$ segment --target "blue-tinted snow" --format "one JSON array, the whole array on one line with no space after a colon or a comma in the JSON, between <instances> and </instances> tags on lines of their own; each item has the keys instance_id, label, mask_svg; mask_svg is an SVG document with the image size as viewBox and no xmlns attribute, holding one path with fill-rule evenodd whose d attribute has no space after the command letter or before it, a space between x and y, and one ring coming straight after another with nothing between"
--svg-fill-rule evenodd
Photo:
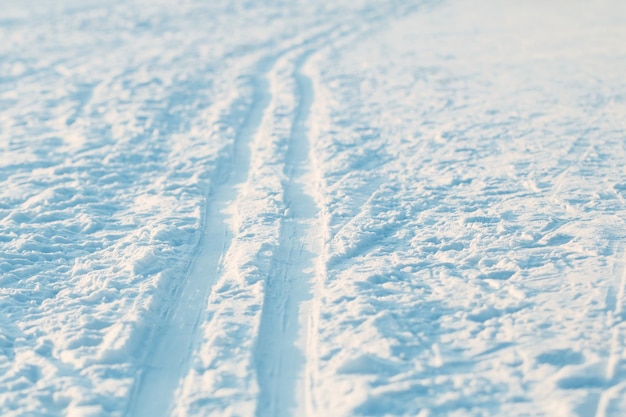
<instances>
[{"instance_id":1,"label":"blue-tinted snow","mask_svg":"<svg viewBox=\"0 0 626 417\"><path fill-rule=\"evenodd\" d=\"M620 416L626 413L626 122L626 6L618 1L497 2L493 0L376 2L252 1L5 1L0 8L0 412L7 416L468 416Z\"/></svg>"}]
</instances>

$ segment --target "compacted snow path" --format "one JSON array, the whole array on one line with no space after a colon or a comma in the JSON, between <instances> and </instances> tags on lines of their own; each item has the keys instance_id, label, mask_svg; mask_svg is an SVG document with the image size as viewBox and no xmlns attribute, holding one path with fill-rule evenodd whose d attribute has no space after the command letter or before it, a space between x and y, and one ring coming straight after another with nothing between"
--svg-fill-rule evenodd
<instances>
[{"instance_id":1,"label":"compacted snow path","mask_svg":"<svg viewBox=\"0 0 626 417\"><path fill-rule=\"evenodd\" d=\"M199 249L180 295L168 304L166 315L155 331L154 351L148 354L128 415L159 415L170 411L170 402L179 380L188 370L190 358L197 343L202 314L206 309L210 289L224 269L224 258L229 253L233 239L241 239L250 232L236 227L238 212L250 210L240 202L245 201L248 187L254 187L248 180L251 163L251 151L256 136L260 135L259 129L272 115L267 111L273 99L268 76L277 77L277 62L289 58L284 64L294 67L298 98L284 161L284 205L287 212L281 221L278 248L271 261L269 274L267 278L257 345L257 365L261 398L258 415L283 415L287 409L279 412L275 405L264 411L263 404L267 397L286 396L284 386L294 385L298 368L293 345L298 332L298 306L307 292L306 287L310 278L305 270L310 267L311 259L303 251L313 254L318 253L319 238L310 237L321 230L319 224L314 227L316 216L315 201L304 190L312 181L309 174L308 143L305 132L305 123L311 99L310 84L299 71L304 58L300 57L294 62L292 57L304 47L318 40L319 35L287 48L286 54L262 58L248 81L251 91L251 102L229 150L216 162L215 175L211 182L214 186L209 195L204 222L204 232L198 245ZM242 103L236 101L228 113L228 119L236 119ZM288 325L282 324L291 320L297 321ZM262 151L254 148L255 154Z\"/></svg>"},{"instance_id":2,"label":"compacted snow path","mask_svg":"<svg viewBox=\"0 0 626 417\"><path fill-rule=\"evenodd\" d=\"M272 260L266 286L256 351L256 365L260 388L258 409L255 413L259 416L307 415L305 410L295 410L296 404L304 404L302 395L296 396L295 392L303 393L305 389L303 374L303 365L306 361L306 338L297 345L300 328L308 322L307 308L301 304L310 298L314 280L319 279L316 258L322 247L321 224L314 194L316 183L311 171L310 148L306 131L306 124L313 96L310 80L300 70L308 55L298 57L293 71L298 101L285 157L283 198L286 211L280 225L279 246ZM305 314L300 313L301 308L305 309Z\"/></svg>"},{"instance_id":3,"label":"compacted snow path","mask_svg":"<svg viewBox=\"0 0 626 417\"><path fill-rule=\"evenodd\" d=\"M504 2L493 0L329 1L67 0L56 2L3 2L0 6L0 266L0 415L5 416L232 417L479 416L621 417L626 414L626 222L626 5L619 1Z\"/></svg>"},{"instance_id":4,"label":"compacted snow path","mask_svg":"<svg viewBox=\"0 0 626 417\"><path fill-rule=\"evenodd\" d=\"M169 414L174 393L180 379L186 373L196 340L202 314L206 308L208 294L218 275L222 260L228 249L232 240L232 232L228 228L229 217L227 213L229 207L236 201L238 189L247 180L250 163L250 145L261 122L270 98L265 74L261 70L249 81L252 91L252 102L234 139L231 149L217 160L212 181L213 187L210 192L205 210L203 232L198 245L199 251L195 256L180 294L169 303L165 316L154 332L153 351L148 352L127 416L156 416ZM229 118L235 118L241 104L237 102L230 111Z\"/></svg>"}]
</instances>

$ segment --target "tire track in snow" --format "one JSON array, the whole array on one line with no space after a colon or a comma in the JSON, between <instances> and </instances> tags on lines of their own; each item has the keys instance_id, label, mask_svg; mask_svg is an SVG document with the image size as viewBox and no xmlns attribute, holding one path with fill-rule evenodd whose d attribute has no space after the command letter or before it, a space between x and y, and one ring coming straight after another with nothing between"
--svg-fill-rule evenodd
<instances>
[{"instance_id":1,"label":"tire track in snow","mask_svg":"<svg viewBox=\"0 0 626 417\"><path fill-rule=\"evenodd\" d=\"M322 226L314 193L315 179L311 170L310 147L306 124L308 119L313 99L312 82L302 72L302 67L312 52L308 51L296 60L293 76L295 80L298 100L291 135L286 154L284 172L286 178L283 197L286 211L280 227L279 245L272 259L271 271L267 279L255 356L258 384L260 389L256 417L280 417L294 415L306 415L306 411L299 409L306 405L306 385L304 368L307 360L307 333L299 334L308 325L311 294L314 282L319 276L317 259L323 246Z\"/></svg>"},{"instance_id":2,"label":"tire track in snow","mask_svg":"<svg viewBox=\"0 0 626 417\"><path fill-rule=\"evenodd\" d=\"M215 188L210 192L204 216L202 235L198 245L199 251L195 256L187 277L179 296L169 310L163 324L159 325L155 335L157 340L155 348L150 354L138 379L126 415L134 417L155 417L169 414L172 407L174 392L188 370L190 361L198 335L198 331L211 289L217 278L224 254L227 252L233 237L228 225L230 216L226 209L237 197L239 185L245 183L250 167L250 144L257 131L269 102L268 83L264 75L270 70L272 62L262 59L257 75L252 77L253 99L243 123L235 138L231 152L220 160L215 168L212 183Z\"/></svg>"}]
</instances>

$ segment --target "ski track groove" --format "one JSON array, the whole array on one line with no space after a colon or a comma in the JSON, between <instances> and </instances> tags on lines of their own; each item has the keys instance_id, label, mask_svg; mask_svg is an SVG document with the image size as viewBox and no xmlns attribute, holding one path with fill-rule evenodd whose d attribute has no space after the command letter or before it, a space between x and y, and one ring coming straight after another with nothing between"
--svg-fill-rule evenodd
<instances>
[{"instance_id":1,"label":"ski track groove","mask_svg":"<svg viewBox=\"0 0 626 417\"><path fill-rule=\"evenodd\" d=\"M252 102L232 145L232 151L218 161L211 179L212 189L209 193L203 221L203 231L187 277L173 306L167 313L164 323L158 326L155 335L158 341L145 364L145 369L139 377L126 414L133 417L168 415L173 403L173 394L187 370L197 339L199 326L211 289L217 278L222 260L232 241L232 233L228 227L228 216L223 210L236 199L238 186L246 181L250 167L250 144L261 122L265 109L269 103L268 85L262 74L258 74L250 79L253 89ZM231 107L231 114L236 111L237 101Z\"/></svg>"},{"instance_id":2,"label":"ski track groove","mask_svg":"<svg viewBox=\"0 0 626 417\"><path fill-rule=\"evenodd\" d=\"M323 44L304 49L288 64L295 87L296 104L284 162L283 201L286 211L280 222L278 247L272 257L270 273L267 277L260 322L254 356L259 392L255 417L317 416L319 411L314 391L317 361L316 351L320 309L319 296L328 269L327 236L323 233L328 221L324 216L321 186L322 178L314 156L311 151L308 123L315 94L312 80L302 71L305 63L332 39L334 45L353 42L385 22L380 14L372 13L362 27L353 26L350 30L341 29L335 38L319 39ZM408 6L403 12L413 13L417 8Z\"/></svg>"},{"instance_id":3,"label":"ski track groove","mask_svg":"<svg viewBox=\"0 0 626 417\"><path fill-rule=\"evenodd\" d=\"M306 62L332 40L334 45L343 42L349 42L372 30L373 24L380 24L381 16L374 13L363 27L340 30L336 37L330 36L326 39L319 39L321 44L304 48L288 63L295 88L296 104L284 162L283 201L286 211L280 223L278 247L273 255L265 289L261 316L254 356L259 392L255 417L315 416L317 408L313 390L316 364L311 363L315 358L317 326L319 311L319 287L324 280L327 266L323 230L326 225L322 216L321 198L319 188L321 177L313 168L314 162L307 124L315 94L312 81L302 70Z\"/></svg>"},{"instance_id":4,"label":"ski track groove","mask_svg":"<svg viewBox=\"0 0 626 417\"><path fill-rule=\"evenodd\" d=\"M293 75L298 99L284 164L285 181L283 198L287 213L281 221L278 249L273 257L270 272L266 282L266 287L255 355L257 374L260 390L256 413L257 417L273 416L282 417L291 415L291 410L305 401L295 397L306 390L305 383L301 377L301 372L306 361L306 348L298 350L299 322L306 324L309 320L307 314L301 314L300 309L311 297L311 287L318 276L316 258L320 250L320 232L319 208L307 185L313 184L309 153L310 145L306 130L306 124L313 99L313 93L310 80L301 72L302 66L311 53L309 50L296 59Z\"/></svg>"}]
</instances>

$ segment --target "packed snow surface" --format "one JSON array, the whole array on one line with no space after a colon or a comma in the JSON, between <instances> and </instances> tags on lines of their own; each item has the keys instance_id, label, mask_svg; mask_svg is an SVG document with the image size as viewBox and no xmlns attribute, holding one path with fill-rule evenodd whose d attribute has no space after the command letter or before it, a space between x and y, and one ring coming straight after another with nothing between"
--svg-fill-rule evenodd
<instances>
[{"instance_id":1,"label":"packed snow surface","mask_svg":"<svg viewBox=\"0 0 626 417\"><path fill-rule=\"evenodd\" d=\"M400 416L557 416L622 417L626 414L626 26L626 1L400 0L376 1L199 0L27 1L0 1L0 416L102 416L147 417L183 416L296 417Z\"/></svg>"}]
</instances>

